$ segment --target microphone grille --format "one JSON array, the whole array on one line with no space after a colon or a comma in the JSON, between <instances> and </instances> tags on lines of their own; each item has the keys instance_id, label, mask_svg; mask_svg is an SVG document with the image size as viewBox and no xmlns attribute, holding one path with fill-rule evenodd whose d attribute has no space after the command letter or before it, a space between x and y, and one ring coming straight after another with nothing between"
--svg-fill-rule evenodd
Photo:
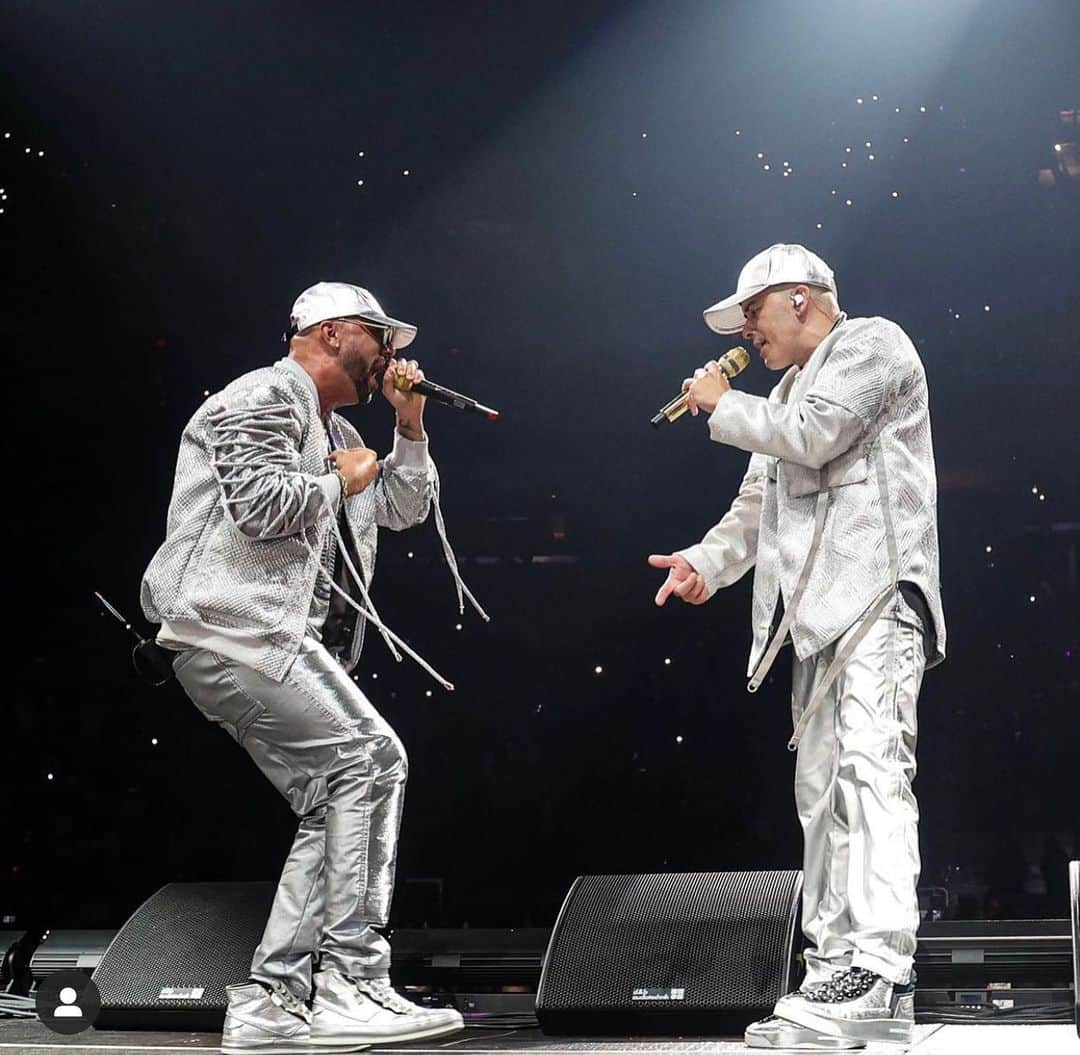
<instances>
[{"instance_id":1,"label":"microphone grille","mask_svg":"<svg viewBox=\"0 0 1080 1055\"><path fill-rule=\"evenodd\" d=\"M730 350L721 357L720 364L723 371L730 379L735 376L746 368L750 362L750 355L744 347L739 346Z\"/></svg>"}]
</instances>

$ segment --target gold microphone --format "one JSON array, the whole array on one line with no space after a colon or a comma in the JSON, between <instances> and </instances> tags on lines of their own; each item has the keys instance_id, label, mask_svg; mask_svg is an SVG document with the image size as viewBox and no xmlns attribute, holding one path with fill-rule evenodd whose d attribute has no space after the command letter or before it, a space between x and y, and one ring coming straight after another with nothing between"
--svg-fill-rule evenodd
<instances>
[{"instance_id":1,"label":"gold microphone","mask_svg":"<svg viewBox=\"0 0 1080 1055\"><path fill-rule=\"evenodd\" d=\"M745 348L739 346L728 351L718 361L719 368L729 381L749 365L750 357ZM682 393L662 407L660 411L651 419L651 424L657 428L665 422L674 422L688 410L688 393Z\"/></svg>"}]
</instances>

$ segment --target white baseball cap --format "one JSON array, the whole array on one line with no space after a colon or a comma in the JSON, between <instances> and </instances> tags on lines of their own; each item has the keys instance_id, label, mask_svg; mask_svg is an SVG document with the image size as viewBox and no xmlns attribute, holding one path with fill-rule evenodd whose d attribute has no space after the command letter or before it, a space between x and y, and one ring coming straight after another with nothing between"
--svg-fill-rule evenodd
<instances>
[{"instance_id":1,"label":"white baseball cap","mask_svg":"<svg viewBox=\"0 0 1080 1055\"><path fill-rule=\"evenodd\" d=\"M790 283L800 283L823 288L837 295L834 272L820 257L799 244L775 244L751 258L740 272L735 293L704 310L703 314L706 325L717 333L728 334L740 332L745 324L742 304L771 286Z\"/></svg>"},{"instance_id":2,"label":"white baseball cap","mask_svg":"<svg viewBox=\"0 0 1080 1055\"><path fill-rule=\"evenodd\" d=\"M391 330L390 343L395 350L404 348L412 342L417 333L417 326L394 319L386 315L376 298L367 290L355 285L339 282L319 282L302 292L294 302L290 315L290 335L301 332L309 327L325 320L349 317L356 317Z\"/></svg>"}]
</instances>

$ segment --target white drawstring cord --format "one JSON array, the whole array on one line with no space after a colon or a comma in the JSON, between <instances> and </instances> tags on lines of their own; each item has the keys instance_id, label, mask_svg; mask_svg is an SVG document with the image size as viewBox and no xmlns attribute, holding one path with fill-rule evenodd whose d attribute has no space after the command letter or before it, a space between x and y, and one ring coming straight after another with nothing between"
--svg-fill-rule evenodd
<instances>
[{"instance_id":1,"label":"white drawstring cord","mask_svg":"<svg viewBox=\"0 0 1080 1055\"><path fill-rule=\"evenodd\" d=\"M346 567L358 586L367 607L358 603L335 583L331 575L319 560L315 551L304 535L304 543L311 554L316 557L319 572L326 575L332 590L379 630L396 660L400 662L402 657L395 647L395 644L436 680L449 691L454 691L454 685L444 677L388 627L384 624L375 611L361 576L354 567L345 548L335 516L332 522L332 527Z\"/></svg>"},{"instance_id":2,"label":"white drawstring cord","mask_svg":"<svg viewBox=\"0 0 1080 1055\"><path fill-rule=\"evenodd\" d=\"M445 558L449 567L456 586L459 609L459 614L464 614L464 604L463 595L467 598L485 622L491 622L490 617L476 599L465 583L460 573L455 554L448 539L440 501L440 489L439 476L435 474L433 482L433 500L437 533L441 541Z\"/></svg>"}]
</instances>

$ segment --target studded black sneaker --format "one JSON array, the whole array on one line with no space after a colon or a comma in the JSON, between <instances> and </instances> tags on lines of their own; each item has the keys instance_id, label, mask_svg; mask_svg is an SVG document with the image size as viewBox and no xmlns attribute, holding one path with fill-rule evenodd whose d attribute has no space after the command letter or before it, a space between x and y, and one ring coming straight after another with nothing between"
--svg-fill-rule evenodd
<instances>
[{"instance_id":1,"label":"studded black sneaker","mask_svg":"<svg viewBox=\"0 0 1080 1055\"><path fill-rule=\"evenodd\" d=\"M831 979L781 998L774 1010L776 1015L796 1024L832 1037L869 1042L911 1043L914 1019L914 984L897 985L870 971L855 966L834 973Z\"/></svg>"}]
</instances>

